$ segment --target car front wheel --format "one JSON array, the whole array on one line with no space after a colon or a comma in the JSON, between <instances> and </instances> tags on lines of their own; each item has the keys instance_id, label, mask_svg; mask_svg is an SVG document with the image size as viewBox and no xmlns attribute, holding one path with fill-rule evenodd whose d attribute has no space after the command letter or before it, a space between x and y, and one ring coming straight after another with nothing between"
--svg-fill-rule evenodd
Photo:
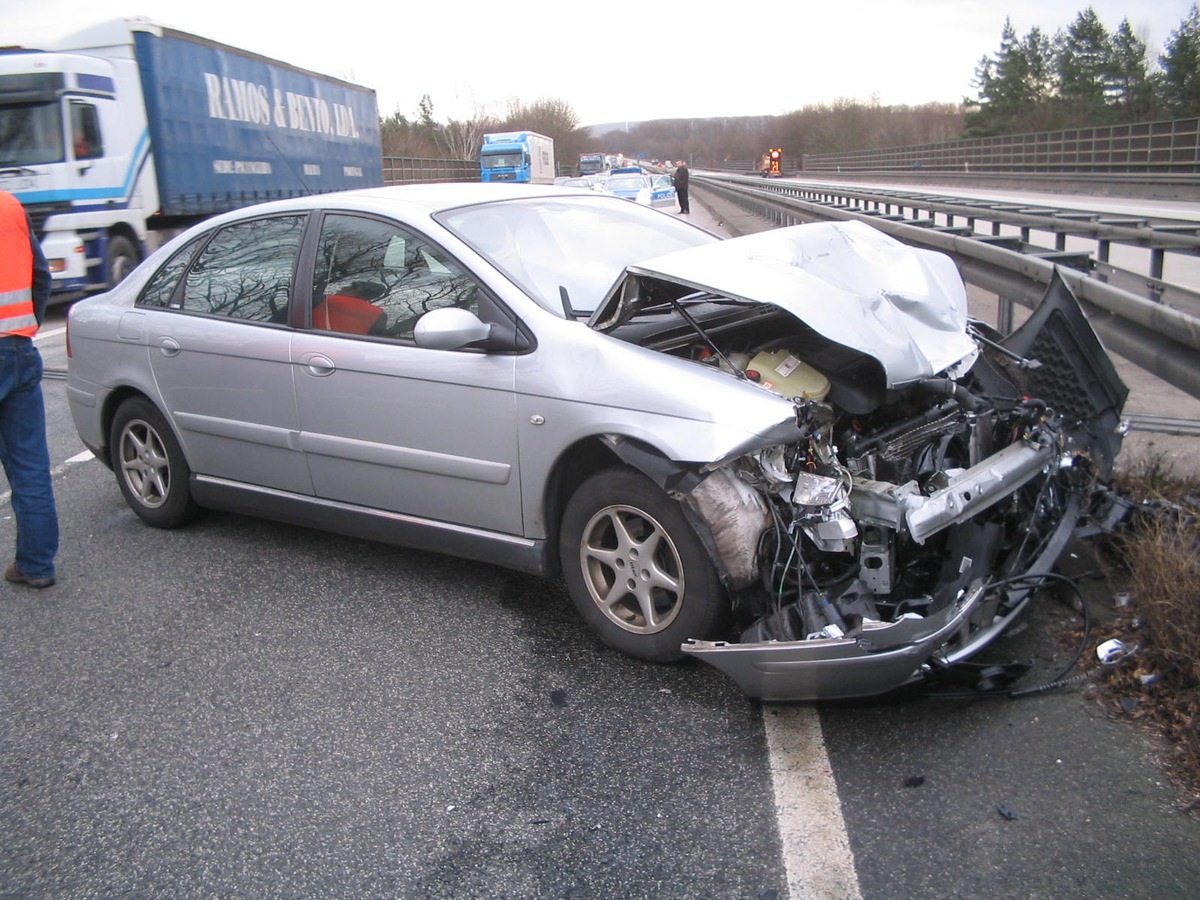
<instances>
[{"instance_id":1,"label":"car front wheel","mask_svg":"<svg viewBox=\"0 0 1200 900\"><path fill-rule=\"evenodd\" d=\"M130 240L118 236L109 240L107 252L107 263L109 275L109 287L114 287L128 276L137 265L139 261L137 251L134 245Z\"/></svg>"},{"instance_id":2,"label":"car front wheel","mask_svg":"<svg viewBox=\"0 0 1200 900\"><path fill-rule=\"evenodd\" d=\"M110 444L113 456L113 467L120 488L128 504L140 518L152 526L169 529L183 524L193 517L196 508L189 491L190 470L178 443L165 419L149 401L141 398L130 398L119 407L113 421Z\"/></svg>"},{"instance_id":3,"label":"car front wheel","mask_svg":"<svg viewBox=\"0 0 1200 900\"><path fill-rule=\"evenodd\" d=\"M655 662L674 662L684 657L680 647L687 639L713 639L729 608L724 590L703 546L676 501L639 473L626 469L608 469L590 477L575 492L565 509L560 534L560 556L566 581L573 600L585 621L606 643L631 656Z\"/></svg>"}]
</instances>

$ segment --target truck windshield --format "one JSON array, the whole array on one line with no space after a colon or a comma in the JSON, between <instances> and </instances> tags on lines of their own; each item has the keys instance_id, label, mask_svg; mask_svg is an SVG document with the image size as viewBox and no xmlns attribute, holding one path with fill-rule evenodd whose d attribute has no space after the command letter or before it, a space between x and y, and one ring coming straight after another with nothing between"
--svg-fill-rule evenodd
<instances>
[{"instance_id":1,"label":"truck windshield","mask_svg":"<svg viewBox=\"0 0 1200 900\"><path fill-rule=\"evenodd\" d=\"M58 102L0 106L0 166L18 166L62 162L65 158L61 112Z\"/></svg>"},{"instance_id":2,"label":"truck windshield","mask_svg":"<svg viewBox=\"0 0 1200 900\"><path fill-rule=\"evenodd\" d=\"M481 157L481 166L486 169L497 168L520 167L523 163L523 155L519 150L505 153L484 153Z\"/></svg>"}]
</instances>

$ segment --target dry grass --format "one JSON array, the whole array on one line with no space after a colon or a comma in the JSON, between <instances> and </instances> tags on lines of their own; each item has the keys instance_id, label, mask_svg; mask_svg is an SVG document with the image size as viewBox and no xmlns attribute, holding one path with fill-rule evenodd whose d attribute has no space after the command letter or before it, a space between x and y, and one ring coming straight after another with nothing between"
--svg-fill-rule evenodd
<instances>
[{"instance_id":1,"label":"dry grass","mask_svg":"<svg viewBox=\"0 0 1200 900\"><path fill-rule=\"evenodd\" d=\"M1108 545L1113 587L1129 593L1130 605L1117 608L1117 620L1098 639L1117 637L1140 649L1122 663L1102 672L1097 695L1113 715L1130 719L1160 738L1165 750L1164 767L1185 794L1184 805L1190 809L1200 808L1200 479L1174 477L1158 458L1136 463L1117 475L1116 488L1138 506L1130 522Z\"/></svg>"}]
</instances>

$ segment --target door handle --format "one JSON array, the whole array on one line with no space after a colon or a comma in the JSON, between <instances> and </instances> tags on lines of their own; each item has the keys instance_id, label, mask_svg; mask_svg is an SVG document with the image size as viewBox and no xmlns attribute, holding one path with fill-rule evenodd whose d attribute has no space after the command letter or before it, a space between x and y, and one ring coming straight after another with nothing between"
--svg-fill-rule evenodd
<instances>
[{"instance_id":1,"label":"door handle","mask_svg":"<svg viewBox=\"0 0 1200 900\"><path fill-rule=\"evenodd\" d=\"M305 356L303 360L303 364L310 374L317 377L325 377L333 374L336 369L335 363L331 359L321 354L313 353Z\"/></svg>"},{"instance_id":2,"label":"door handle","mask_svg":"<svg viewBox=\"0 0 1200 900\"><path fill-rule=\"evenodd\" d=\"M168 337L164 337L159 340L160 350L165 357L173 357L177 355L181 352L181 345L175 339Z\"/></svg>"}]
</instances>

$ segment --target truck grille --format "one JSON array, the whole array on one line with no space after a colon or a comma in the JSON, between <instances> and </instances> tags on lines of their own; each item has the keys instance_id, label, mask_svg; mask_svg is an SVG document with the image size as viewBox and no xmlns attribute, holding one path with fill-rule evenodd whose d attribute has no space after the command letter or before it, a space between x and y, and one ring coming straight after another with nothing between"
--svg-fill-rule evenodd
<instances>
[{"instance_id":1,"label":"truck grille","mask_svg":"<svg viewBox=\"0 0 1200 900\"><path fill-rule=\"evenodd\" d=\"M69 212L71 208L69 203L65 202L34 204L25 205L26 210L30 217L35 235L39 241L43 239L45 234L45 222L48 217L55 214Z\"/></svg>"}]
</instances>

